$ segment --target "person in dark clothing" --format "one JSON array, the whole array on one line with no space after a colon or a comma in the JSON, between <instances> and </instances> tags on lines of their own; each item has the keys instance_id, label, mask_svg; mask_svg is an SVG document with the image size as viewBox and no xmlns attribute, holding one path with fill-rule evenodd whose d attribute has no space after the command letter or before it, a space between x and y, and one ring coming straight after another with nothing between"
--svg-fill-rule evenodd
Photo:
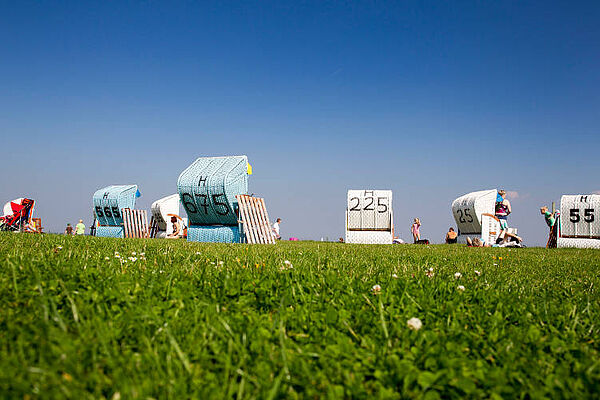
<instances>
[{"instance_id":1,"label":"person in dark clothing","mask_svg":"<svg viewBox=\"0 0 600 400\"><path fill-rule=\"evenodd\" d=\"M453 244L457 243L457 236L458 236L453 227L450 227L449 230L446 235L445 239L445 243L448 244Z\"/></svg>"},{"instance_id":2,"label":"person in dark clothing","mask_svg":"<svg viewBox=\"0 0 600 400\"><path fill-rule=\"evenodd\" d=\"M70 223L68 223L65 230L64 234L67 235L73 235L73 228Z\"/></svg>"}]
</instances>

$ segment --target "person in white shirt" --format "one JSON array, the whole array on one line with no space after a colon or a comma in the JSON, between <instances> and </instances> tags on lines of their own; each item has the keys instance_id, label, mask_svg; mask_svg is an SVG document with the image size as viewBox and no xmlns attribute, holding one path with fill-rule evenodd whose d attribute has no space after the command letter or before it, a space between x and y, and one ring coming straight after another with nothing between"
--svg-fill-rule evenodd
<instances>
[{"instance_id":1,"label":"person in white shirt","mask_svg":"<svg viewBox=\"0 0 600 400\"><path fill-rule=\"evenodd\" d=\"M276 222L273 225L273 226L272 230L275 237L279 240L281 239L280 232L280 228L281 218L277 218Z\"/></svg>"},{"instance_id":2,"label":"person in white shirt","mask_svg":"<svg viewBox=\"0 0 600 400\"><path fill-rule=\"evenodd\" d=\"M178 217L173 216L171 217L171 221L173 228L173 232L165 237L168 239L176 239L181 237L182 235L180 224L177 218Z\"/></svg>"}]
</instances>

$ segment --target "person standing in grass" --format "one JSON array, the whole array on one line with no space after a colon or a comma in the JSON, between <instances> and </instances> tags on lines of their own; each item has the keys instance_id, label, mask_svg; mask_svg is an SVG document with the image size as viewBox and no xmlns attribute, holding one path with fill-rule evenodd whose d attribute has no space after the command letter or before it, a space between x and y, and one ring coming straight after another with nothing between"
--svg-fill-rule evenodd
<instances>
[{"instance_id":1,"label":"person standing in grass","mask_svg":"<svg viewBox=\"0 0 600 400\"><path fill-rule=\"evenodd\" d=\"M75 227L75 234L78 235L84 235L85 231L85 226L82 219L80 219L78 224Z\"/></svg>"},{"instance_id":2,"label":"person standing in grass","mask_svg":"<svg viewBox=\"0 0 600 400\"><path fill-rule=\"evenodd\" d=\"M277 240L281 240L280 229L281 218L277 218L276 222L273 225L272 230L274 235Z\"/></svg>"},{"instance_id":3,"label":"person standing in grass","mask_svg":"<svg viewBox=\"0 0 600 400\"><path fill-rule=\"evenodd\" d=\"M500 228L503 233L508 231L507 217L512 211L510 201L506 197L506 192L503 190L499 190L496 201L495 210L495 215L498 219L500 223Z\"/></svg>"},{"instance_id":4,"label":"person standing in grass","mask_svg":"<svg viewBox=\"0 0 600 400\"><path fill-rule=\"evenodd\" d=\"M73 228L70 223L68 223L65 230L64 234L67 235L73 235Z\"/></svg>"},{"instance_id":5,"label":"person standing in grass","mask_svg":"<svg viewBox=\"0 0 600 400\"><path fill-rule=\"evenodd\" d=\"M550 212L546 206L542 206L540 209L540 213L544 216L546 224L549 228L549 238L547 242L546 248L557 248L557 227L558 227L555 215Z\"/></svg>"},{"instance_id":6,"label":"person standing in grass","mask_svg":"<svg viewBox=\"0 0 600 400\"><path fill-rule=\"evenodd\" d=\"M421 240L420 232L420 228L421 224L419 218L414 218L414 222L411 226L411 232L413 237L414 243L416 243L420 240Z\"/></svg>"}]
</instances>

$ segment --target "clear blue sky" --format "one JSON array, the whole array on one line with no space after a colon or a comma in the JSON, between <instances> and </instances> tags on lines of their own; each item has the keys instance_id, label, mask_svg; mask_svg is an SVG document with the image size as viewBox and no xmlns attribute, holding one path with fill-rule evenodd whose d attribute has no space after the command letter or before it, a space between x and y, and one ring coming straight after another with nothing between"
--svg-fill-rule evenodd
<instances>
[{"instance_id":1,"label":"clear blue sky","mask_svg":"<svg viewBox=\"0 0 600 400\"><path fill-rule=\"evenodd\" d=\"M421 217L423 236L439 242L453 221L449 205L455 197L474 190L501 188L514 192L511 225L518 227L529 245L544 244L547 230L537 206L559 200L562 193L587 193L600 190L600 129L600 2L371 2L346 4L341 2L91 2L2 1L0 16L0 128L2 142L0 202L27 195L37 199L37 211L49 231L59 231L81 217L90 225L92 192L109 184L138 184L142 194L137 206L147 208L155 199L175 192L178 174L198 156L247 154L254 168L249 190L266 198L271 217L281 216L283 237L315 238L343 236L346 191L351 188L393 189L396 232L408 239L411 218Z\"/></svg>"}]
</instances>

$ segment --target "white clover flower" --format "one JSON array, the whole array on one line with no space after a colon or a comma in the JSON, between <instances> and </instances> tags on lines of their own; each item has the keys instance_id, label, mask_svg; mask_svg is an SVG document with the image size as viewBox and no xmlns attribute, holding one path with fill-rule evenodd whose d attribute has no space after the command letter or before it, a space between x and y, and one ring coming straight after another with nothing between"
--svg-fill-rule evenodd
<instances>
[{"instance_id":1,"label":"white clover flower","mask_svg":"<svg viewBox=\"0 0 600 400\"><path fill-rule=\"evenodd\" d=\"M137 261L137 257L128 257L129 260L133 262Z\"/></svg>"},{"instance_id":2,"label":"white clover flower","mask_svg":"<svg viewBox=\"0 0 600 400\"><path fill-rule=\"evenodd\" d=\"M417 331L421 329L422 325L421 319L414 317L407 321L407 324L410 329Z\"/></svg>"},{"instance_id":3,"label":"white clover flower","mask_svg":"<svg viewBox=\"0 0 600 400\"><path fill-rule=\"evenodd\" d=\"M116 254L115 257L116 258L120 259L121 258L119 254Z\"/></svg>"},{"instance_id":4,"label":"white clover flower","mask_svg":"<svg viewBox=\"0 0 600 400\"><path fill-rule=\"evenodd\" d=\"M108 257L103 258L106 260L110 260L110 258Z\"/></svg>"},{"instance_id":5,"label":"white clover flower","mask_svg":"<svg viewBox=\"0 0 600 400\"><path fill-rule=\"evenodd\" d=\"M395 273L393 273L392 276L394 279L398 279L398 275Z\"/></svg>"},{"instance_id":6,"label":"white clover flower","mask_svg":"<svg viewBox=\"0 0 600 400\"><path fill-rule=\"evenodd\" d=\"M198 255L202 254L199 252L194 253L197 255Z\"/></svg>"},{"instance_id":7,"label":"white clover flower","mask_svg":"<svg viewBox=\"0 0 600 400\"><path fill-rule=\"evenodd\" d=\"M62 249L64 247L60 246L57 246L58 249Z\"/></svg>"},{"instance_id":8,"label":"white clover flower","mask_svg":"<svg viewBox=\"0 0 600 400\"><path fill-rule=\"evenodd\" d=\"M492 264L495 266L498 266L498 264L496 263Z\"/></svg>"},{"instance_id":9,"label":"white clover flower","mask_svg":"<svg viewBox=\"0 0 600 400\"><path fill-rule=\"evenodd\" d=\"M457 288L458 290L463 291L465 290L465 287L463 285L459 285Z\"/></svg>"},{"instance_id":10,"label":"white clover flower","mask_svg":"<svg viewBox=\"0 0 600 400\"><path fill-rule=\"evenodd\" d=\"M481 274L481 272L477 270L474 271L477 276L480 276Z\"/></svg>"},{"instance_id":11,"label":"white clover flower","mask_svg":"<svg viewBox=\"0 0 600 400\"><path fill-rule=\"evenodd\" d=\"M144 257L142 256L145 256L145 252L142 252L141 251L140 256Z\"/></svg>"},{"instance_id":12,"label":"white clover flower","mask_svg":"<svg viewBox=\"0 0 600 400\"><path fill-rule=\"evenodd\" d=\"M460 272L456 272L454 275L455 278L458 279L462 277L462 274Z\"/></svg>"},{"instance_id":13,"label":"white clover flower","mask_svg":"<svg viewBox=\"0 0 600 400\"><path fill-rule=\"evenodd\" d=\"M426 276L430 278L434 276L435 275L433 271L433 267L429 267L427 271L426 272Z\"/></svg>"},{"instance_id":14,"label":"white clover flower","mask_svg":"<svg viewBox=\"0 0 600 400\"><path fill-rule=\"evenodd\" d=\"M138 254L134 251L130 253L135 256L136 255Z\"/></svg>"},{"instance_id":15,"label":"white clover flower","mask_svg":"<svg viewBox=\"0 0 600 400\"><path fill-rule=\"evenodd\" d=\"M372 287L372 290L374 294L379 294L381 291L381 286L377 284Z\"/></svg>"},{"instance_id":16,"label":"white clover flower","mask_svg":"<svg viewBox=\"0 0 600 400\"><path fill-rule=\"evenodd\" d=\"M282 271L290 269L293 269L293 264L288 260L286 260L282 263L285 264L281 266L280 269Z\"/></svg>"}]
</instances>

